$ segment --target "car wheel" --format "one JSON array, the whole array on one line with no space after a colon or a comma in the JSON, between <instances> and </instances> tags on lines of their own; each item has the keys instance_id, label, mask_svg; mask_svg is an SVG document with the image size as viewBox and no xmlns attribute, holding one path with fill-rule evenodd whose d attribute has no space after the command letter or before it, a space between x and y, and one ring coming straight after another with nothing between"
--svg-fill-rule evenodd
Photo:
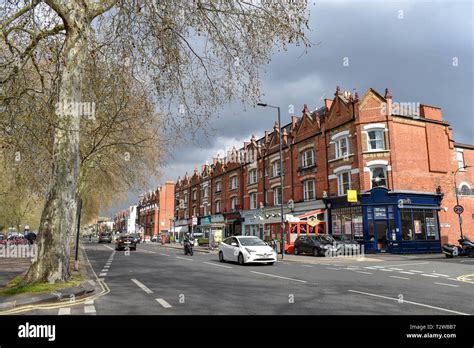
<instances>
[{"instance_id":1,"label":"car wheel","mask_svg":"<svg viewBox=\"0 0 474 348\"><path fill-rule=\"evenodd\" d=\"M313 248L313 255L315 256L319 256L319 252L317 248Z\"/></svg>"},{"instance_id":2,"label":"car wheel","mask_svg":"<svg viewBox=\"0 0 474 348\"><path fill-rule=\"evenodd\" d=\"M221 262L225 262L224 258L223 253L224 252L220 251L218 257L219 255L219 261Z\"/></svg>"},{"instance_id":3,"label":"car wheel","mask_svg":"<svg viewBox=\"0 0 474 348\"><path fill-rule=\"evenodd\" d=\"M111 243L111 241L107 242L110 243Z\"/></svg>"},{"instance_id":4,"label":"car wheel","mask_svg":"<svg viewBox=\"0 0 474 348\"><path fill-rule=\"evenodd\" d=\"M267 265L273 265L275 263L273 262L268 262Z\"/></svg>"},{"instance_id":5,"label":"car wheel","mask_svg":"<svg viewBox=\"0 0 474 348\"><path fill-rule=\"evenodd\" d=\"M241 253L239 253L238 257L238 261L239 265L243 265L245 264L243 254Z\"/></svg>"},{"instance_id":6,"label":"car wheel","mask_svg":"<svg viewBox=\"0 0 474 348\"><path fill-rule=\"evenodd\" d=\"M298 255L300 253L297 247L294 247L294 255Z\"/></svg>"}]
</instances>

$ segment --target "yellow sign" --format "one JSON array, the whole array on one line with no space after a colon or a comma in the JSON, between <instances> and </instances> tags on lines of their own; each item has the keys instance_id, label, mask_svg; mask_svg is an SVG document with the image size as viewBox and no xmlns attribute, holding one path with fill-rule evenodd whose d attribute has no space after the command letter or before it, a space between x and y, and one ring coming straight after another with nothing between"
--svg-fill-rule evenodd
<instances>
[{"instance_id":1,"label":"yellow sign","mask_svg":"<svg viewBox=\"0 0 474 348\"><path fill-rule=\"evenodd\" d=\"M309 226L313 227L317 225L319 221L314 215L309 217L308 216L307 222Z\"/></svg>"},{"instance_id":2,"label":"yellow sign","mask_svg":"<svg viewBox=\"0 0 474 348\"><path fill-rule=\"evenodd\" d=\"M347 198L348 202L358 202L357 195L357 190L347 190Z\"/></svg>"}]
</instances>

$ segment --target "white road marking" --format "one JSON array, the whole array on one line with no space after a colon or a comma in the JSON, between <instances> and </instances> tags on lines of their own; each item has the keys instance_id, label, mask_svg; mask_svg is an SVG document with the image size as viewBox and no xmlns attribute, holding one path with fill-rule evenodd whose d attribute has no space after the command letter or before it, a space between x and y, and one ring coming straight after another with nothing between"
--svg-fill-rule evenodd
<instances>
[{"instance_id":1,"label":"white road marking","mask_svg":"<svg viewBox=\"0 0 474 348\"><path fill-rule=\"evenodd\" d=\"M102 245L105 247L111 250L115 250L109 246L105 245Z\"/></svg>"},{"instance_id":2,"label":"white road marking","mask_svg":"<svg viewBox=\"0 0 474 348\"><path fill-rule=\"evenodd\" d=\"M308 265L307 265L304 264L300 266L308 267L312 268L314 266Z\"/></svg>"},{"instance_id":3,"label":"white road marking","mask_svg":"<svg viewBox=\"0 0 474 348\"><path fill-rule=\"evenodd\" d=\"M325 267L328 269L335 270L340 270L341 268Z\"/></svg>"},{"instance_id":4,"label":"white road marking","mask_svg":"<svg viewBox=\"0 0 474 348\"><path fill-rule=\"evenodd\" d=\"M292 278L289 278L281 276L275 275L264 273L253 271L249 271L252 273L263 275L271 277L274 277L289 280L305 283L307 283L307 281L303 280L296 279Z\"/></svg>"},{"instance_id":5,"label":"white road marking","mask_svg":"<svg viewBox=\"0 0 474 348\"><path fill-rule=\"evenodd\" d=\"M447 279L455 281L460 281L458 279L454 278L447 278Z\"/></svg>"},{"instance_id":6,"label":"white road marking","mask_svg":"<svg viewBox=\"0 0 474 348\"><path fill-rule=\"evenodd\" d=\"M84 313L96 313L96 310L94 306L92 305L90 306L85 306L84 309Z\"/></svg>"},{"instance_id":7,"label":"white road marking","mask_svg":"<svg viewBox=\"0 0 474 348\"><path fill-rule=\"evenodd\" d=\"M470 262L474 262L474 260L462 260L459 262L463 263Z\"/></svg>"},{"instance_id":8,"label":"white road marking","mask_svg":"<svg viewBox=\"0 0 474 348\"><path fill-rule=\"evenodd\" d=\"M133 282L139 287L147 293L150 294L154 292L151 290L139 281L135 279L131 279L132 283Z\"/></svg>"},{"instance_id":9,"label":"white road marking","mask_svg":"<svg viewBox=\"0 0 474 348\"><path fill-rule=\"evenodd\" d=\"M399 279L409 280L411 278L404 277L394 276L390 276L388 277Z\"/></svg>"},{"instance_id":10,"label":"white road marking","mask_svg":"<svg viewBox=\"0 0 474 348\"><path fill-rule=\"evenodd\" d=\"M415 305L434 309L438 310L452 313L462 315L469 315L469 314L461 312L451 310L439 307L424 304L411 301L404 300L400 303L412 304ZM393 298L386 296L357 291L355 290L348 290L349 292L361 294L369 296L377 297L386 299L399 302L399 298Z\"/></svg>"},{"instance_id":11,"label":"white road marking","mask_svg":"<svg viewBox=\"0 0 474 348\"><path fill-rule=\"evenodd\" d=\"M94 300L89 300L84 303L86 305L93 305L94 304Z\"/></svg>"},{"instance_id":12,"label":"white road marking","mask_svg":"<svg viewBox=\"0 0 474 348\"><path fill-rule=\"evenodd\" d=\"M436 278L440 277L439 276L430 274L421 274L421 276L431 277Z\"/></svg>"},{"instance_id":13,"label":"white road marking","mask_svg":"<svg viewBox=\"0 0 474 348\"><path fill-rule=\"evenodd\" d=\"M397 268L390 268L391 270L402 271L403 271L403 269Z\"/></svg>"},{"instance_id":14,"label":"white road marking","mask_svg":"<svg viewBox=\"0 0 474 348\"><path fill-rule=\"evenodd\" d=\"M374 266L377 267L396 267L405 266L416 265L429 264L429 262L423 262L419 263L415 263L401 264L397 264L381 266Z\"/></svg>"},{"instance_id":15,"label":"white road marking","mask_svg":"<svg viewBox=\"0 0 474 348\"><path fill-rule=\"evenodd\" d=\"M355 271L358 273L368 274L372 274L374 273L362 271Z\"/></svg>"},{"instance_id":16,"label":"white road marking","mask_svg":"<svg viewBox=\"0 0 474 348\"><path fill-rule=\"evenodd\" d=\"M226 268L233 268L230 266L222 265L210 262L203 262L203 263L215 266Z\"/></svg>"},{"instance_id":17,"label":"white road marking","mask_svg":"<svg viewBox=\"0 0 474 348\"><path fill-rule=\"evenodd\" d=\"M101 273L100 272L99 277L103 277L107 276L107 273Z\"/></svg>"},{"instance_id":18,"label":"white road marking","mask_svg":"<svg viewBox=\"0 0 474 348\"><path fill-rule=\"evenodd\" d=\"M393 272L393 270L389 269L377 269L380 271Z\"/></svg>"},{"instance_id":19,"label":"white road marking","mask_svg":"<svg viewBox=\"0 0 474 348\"><path fill-rule=\"evenodd\" d=\"M163 299L161 298L157 298L156 301L161 304L164 308L171 308L172 306L167 302Z\"/></svg>"},{"instance_id":20,"label":"white road marking","mask_svg":"<svg viewBox=\"0 0 474 348\"><path fill-rule=\"evenodd\" d=\"M406 274L408 274L413 275L414 273L413 272L403 271L399 271L399 273Z\"/></svg>"},{"instance_id":21,"label":"white road marking","mask_svg":"<svg viewBox=\"0 0 474 348\"><path fill-rule=\"evenodd\" d=\"M459 287L458 285L450 284L443 283L437 282L435 282L435 284L447 286L454 287Z\"/></svg>"},{"instance_id":22,"label":"white road marking","mask_svg":"<svg viewBox=\"0 0 474 348\"><path fill-rule=\"evenodd\" d=\"M171 256L169 254L159 253L159 255L166 256Z\"/></svg>"},{"instance_id":23,"label":"white road marking","mask_svg":"<svg viewBox=\"0 0 474 348\"><path fill-rule=\"evenodd\" d=\"M98 278L99 281L104 281L106 279L104 278Z\"/></svg>"},{"instance_id":24,"label":"white road marking","mask_svg":"<svg viewBox=\"0 0 474 348\"><path fill-rule=\"evenodd\" d=\"M449 275L434 273L431 274L443 277L449 277Z\"/></svg>"},{"instance_id":25,"label":"white road marking","mask_svg":"<svg viewBox=\"0 0 474 348\"><path fill-rule=\"evenodd\" d=\"M187 258L176 256L176 258L185 260L190 261L195 261L193 259Z\"/></svg>"},{"instance_id":26,"label":"white road marking","mask_svg":"<svg viewBox=\"0 0 474 348\"><path fill-rule=\"evenodd\" d=\"M409 270L410 272L419 273L423 273L423 271L415 270Z\"/></svg>"},{"instance_id":27,"label":"white road marking","mask_svg":"<svg viewBox=\"0 0 474 348\"><path fill-rule=\"evenodd\" d=\"M60 308L58 312L58 315L70 315L71 313L71 308L67 308L69 307L65 308Z\"/></svg>"}]
</instances>

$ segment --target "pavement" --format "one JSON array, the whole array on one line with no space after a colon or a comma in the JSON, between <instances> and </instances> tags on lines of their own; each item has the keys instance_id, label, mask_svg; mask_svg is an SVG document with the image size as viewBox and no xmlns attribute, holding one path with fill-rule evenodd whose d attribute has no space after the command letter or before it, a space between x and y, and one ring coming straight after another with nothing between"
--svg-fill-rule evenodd
<instances>
[{"instance_id":1,"label":"pavement","mask_svg":"<svg viewBox=\"0 0 474 348\"><path fill-rule=\"evenodd\" d=\"M241 266L233 262L220 263L215 253L196 252L192 257L184 255L182 248L154 243L139 244L136 251L115 251L112 244L103 244L84 242L84 249L94 271L96 282L103 287L103 291L84 302L61 307L32 309L22 313L27 314L66 315L90 314L97 315L128 315L137 314L178 315L234 314L238 315L265 314L333 314L346 315L357 314L408 315L412 314L455 315L474 314L472 303L472 294L474 290L474 259L448 259L435 255L412 259L413 256L394 255L370 256L360 260L352 258L332 258L286 255L284 260L272 265L249 265ZM290 260L297 257L298 262Z\"/></svg>"}]
</instances>

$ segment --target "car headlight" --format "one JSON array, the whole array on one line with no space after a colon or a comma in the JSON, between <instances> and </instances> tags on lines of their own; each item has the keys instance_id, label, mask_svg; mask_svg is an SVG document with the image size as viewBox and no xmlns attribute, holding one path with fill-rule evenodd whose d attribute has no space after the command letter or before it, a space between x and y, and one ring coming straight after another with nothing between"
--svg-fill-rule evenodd
<instances>
[{"instance_id":1,"label":"car headlight","mask_svg":"<svg viewBox=\"0 0 474 348\"><path fill-rule=\"evenodd\" d=\"M328 249L328 246L326 245L321 245L320 247L323 249Z\"/></svg>"},{"instance_id":2,"label":"car headlight","mask_svg":"<svg viewBox=\"0 0 474 348\"><path fill-rule=\"evenodd\" d=\"M248 253L252 253L256 252L256 251L250 248L245 248L245 249Z\"/></svg>"}]
</instances>

